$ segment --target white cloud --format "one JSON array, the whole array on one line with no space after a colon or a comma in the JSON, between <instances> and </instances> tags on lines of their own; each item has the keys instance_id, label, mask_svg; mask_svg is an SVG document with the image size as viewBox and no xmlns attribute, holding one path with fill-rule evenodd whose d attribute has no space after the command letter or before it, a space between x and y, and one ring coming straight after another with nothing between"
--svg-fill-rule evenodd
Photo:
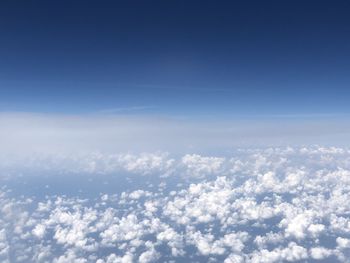
<instances>
[{"instance_id":1,"label":"white cloud","mask_svg":"<svg viewBox=\"0 0 350 263\"><path fill-rule=\"evenodd\" d=\"M221 121L210 118L197 119L162 116L134 115L111 115L107 114L89 115L66 115L23 113L2 113L0 115L0 152L4 163L13 158L9 156L32 156L36 153L55 154L74 154L82 152L144 152L167 151L185 154L192 152L200 152L214 150L230 150L236 147L259 147L287 145L333 144L334 145L349 146L350 132L350 124L343 120L326 119L320 120L310 118L306 123L304 119L296 119L292 121L281 118L242 120L238 118L226 119Z\"/></svg>"},{"instance_id":2,"label":"white cloud","mask_svg":"<svg viewBox=\"0 0 350 263\"><path fill-rule=\"evenodd\" d=\"M32 232L33 234L34 235L40 239L42 239L43 238L45 234L46 226L41 224L37 224L39 225L36 225Z\"/></svg>"},{"instance_id":3,"label":"white cloud","mask_svg":"<svg viewBox=\"0 0 350 263\"><path fill-rule=\"evenodd\" d=\"M286 248L277 248L271 251L264 249L256 253L252 254L251 262L254 263L280 262L287 261L291 262L303 260L308 258L308 254L306 249L304 247L300 246L293 242L290 242Z\"/></svg>"},{"instance_id":4,"label":"white cloud","mask_svg":"<svg viewBox=\"0 0 350 263\"><path fill-rule=\"evenodd\" d=\"M223 164L225 160L225 158L212 157L205 157L195 154L191 155L188 154L182 157L182 163L185 167L186 173L191 176L199 177L203 177L207 175L218 174L219 174Z\"/></svg>"},{"instance_id":5,"label":"white cloud","mask_svg":"<svg viewBox=\"0 0 350 263\"><path fill-rule=\"evenodd\" d=\"M310 253L312 258L317 260L321 260L326 258L330 256L332 253L332 251L328 249L321 247L314 247L316 248L311 248Z\"/></svg>"},{"instance_id":6,"label":"white cloud","mask_svg":"<svg viewBox=\"0 0 350 263\"><path fill-rule=\"evenodd\" d=\"M100 263L121 262L161 262L182 259L194 259L199 256L227 262L273 262L332 259L345 263L350 247L350 219L349 214L350 172L350 152L345 149L317 147L304 148L283 148L253 149L241 151L235 156L222 157L195 155L173 156L164 154L136 155L122 160L129 160L118 167L131 167L134 172L144 175L146 171L152 171L164 185L161 191L156 188L125 189L115 194L100 193L95 199L83 199L61 195L49 196L44 199L11 197L9 192L0 191L0 259L5 262L11 260L11 254L26 261L73 262L96 262ZM178 176L189 172L211 175L203 178ZM165 178L161 177L169 170L172 176ZM98 155L92 158L104 160L105 155ZM95 172L103 167L96 161ZM172 180L177 182L171 186Z\"/></svg>"},{"instance_id":7,"label":"white cloud","mask_svg":"<svg viewBox=\"0 0 350 263\"><path fill-rule=\"evenodd\" d=\"M158 252L157 252L153 247L148 250L142 253L139 258L139 263L145 263L154 262L160 257L160 253Z\"/></svg>"}]
</instances>

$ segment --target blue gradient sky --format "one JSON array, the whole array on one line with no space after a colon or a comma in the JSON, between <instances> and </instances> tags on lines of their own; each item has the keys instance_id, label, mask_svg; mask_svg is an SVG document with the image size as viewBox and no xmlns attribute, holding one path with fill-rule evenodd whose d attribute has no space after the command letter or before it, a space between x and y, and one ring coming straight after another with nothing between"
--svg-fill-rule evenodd
<instances>
[{"instance_id":1,"label":"blue gradient sky","mask_svg":"<svg viewBox=\"0 0 350 263\"><path fill-rule=\"evenodd\" d=\"M350 113L349 99L350 95L350 1L243 1L156 1L85 1L1 1L0 9L0 111L13 111L78 114L83 113L135 113L202 116L271 116L282 115L291 116L346 115Z\"/></svg>"}]
</instances>

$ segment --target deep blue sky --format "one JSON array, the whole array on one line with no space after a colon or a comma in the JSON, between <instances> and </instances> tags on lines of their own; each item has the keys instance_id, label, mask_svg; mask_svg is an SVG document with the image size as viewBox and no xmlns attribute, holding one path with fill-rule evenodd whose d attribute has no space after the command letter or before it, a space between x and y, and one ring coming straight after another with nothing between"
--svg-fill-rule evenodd
<instances>
[{"instance_id":1,"label":"deep blue sky","mask_svg":"<svg viewBox=\"0 0 350 263\"><path fill-rule=\"evenodd\" d=\"M0 1L0 111L24 111L69 113L102 112L129 112L186 115L279 115L350 114L350 1L156 1L27 1Z\"/></svg>"}]
</instances>

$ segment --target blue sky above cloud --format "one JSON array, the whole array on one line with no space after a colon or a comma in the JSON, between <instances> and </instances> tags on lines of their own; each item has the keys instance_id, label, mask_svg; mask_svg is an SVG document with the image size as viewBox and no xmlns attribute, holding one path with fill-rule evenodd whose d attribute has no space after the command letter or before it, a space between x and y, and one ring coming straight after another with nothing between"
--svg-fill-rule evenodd
<instances>
[{"instance_id":1,"label":"blue sky above cloud","mask_svg":"<svg viewBox=\"0 0 350 263\"><path fill-rule=\"evenodd\" d=\"M348 32L350 21L348 16L349 4L345 1L337 1L330 7L326 1L309 2L305 3L270 1L262 3L224 2L219 3L188 1L177 3L165 3L159 0L148 3L105 3L98 7L91 1L63 2L48 5L44 0L33 4L18 5L10 2L3 3L0 15L2 42L0 72L0 111L12 111L65 113L85 113L117 108L156 107L145 111L161 114L198 116L202 115L229 116L233 115L316 114L349 114L348 100L349 64L348 59L350 38Z\"/></svg>"}]
</instances>

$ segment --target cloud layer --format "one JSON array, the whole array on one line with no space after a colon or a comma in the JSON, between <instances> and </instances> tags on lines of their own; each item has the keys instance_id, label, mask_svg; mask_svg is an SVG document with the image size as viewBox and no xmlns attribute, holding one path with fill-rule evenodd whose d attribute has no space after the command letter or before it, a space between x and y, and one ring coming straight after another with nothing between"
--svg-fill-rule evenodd
<instances>
[{"instance_id":1,"label":"cloud layer","mask_svg":"<svg viewBox=\"0 0 350 263\"><path fill-rule=\"evenodd\" d=\"M298 261L349 262L350 252L350 217L349 213L350 169L350 151L344 148L324 147L315 147L242 150L231 156L222 157L187 154L180 157L158 154L134 156L130 155L118 155L115 159L123 170L144 177L153 174L159 176L158 186L154 189L145 187L113 194L102 193L98 196L85 199L61 195L49 196L42 200L31 197L14 197L4 187L0 197L0 259L5 262L168 262L294 262ZM171 184L174 177L181 178L182 183ZM94 157L102 161L105 156ZM114 175L119 176L116 169Z\"/></svg>"},{"instance_id":2,"label":"cloud layer","mask_svg":"<svg viewBox=\"0 0 350 263\"><path fill-rule=\"evenodd\" d=\"M49 154L89 152L95 151L112 153L119 152L144 152L167 151L180 154L204 152L223 151L237 147L257 147L297 145L309 145L313 144L349 146L345 143L350 141L350 126L346 118L320 119L310 117L305 119L301 117L292 118L275 117L243 120L239 118L228 118L217 120L211 117L199 119L187 118L178 118L162 116L134 115L123 116L119 115L64 115L21 113L0 113L0 155L27 155L31 156L35 153L45 153Z\"/></svg>"}]
</instances>

